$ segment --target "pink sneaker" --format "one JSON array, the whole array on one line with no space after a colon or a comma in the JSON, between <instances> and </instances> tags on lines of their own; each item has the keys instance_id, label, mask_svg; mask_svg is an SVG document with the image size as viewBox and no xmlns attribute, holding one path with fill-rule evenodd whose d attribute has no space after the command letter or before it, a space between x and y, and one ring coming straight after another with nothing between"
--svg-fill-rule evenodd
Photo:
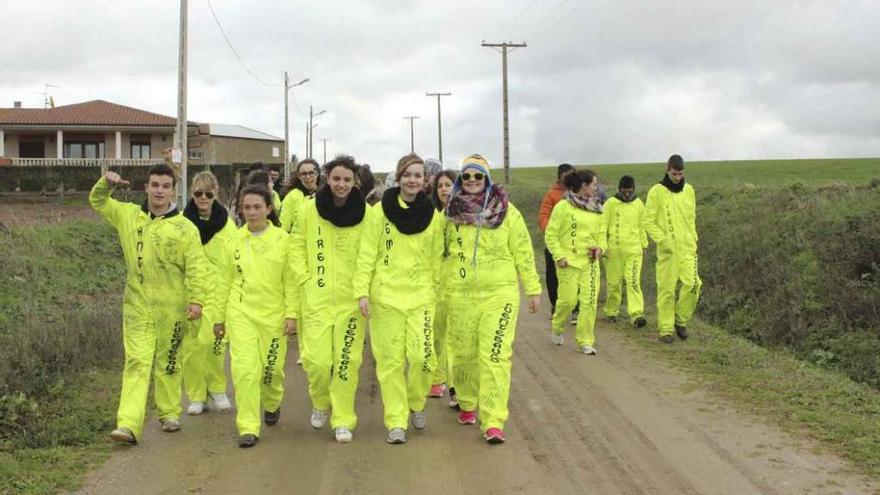
<instances>
[{"instance_id":1,"label":"pink sneaker","mask_svg":"<svg viewBox=\"0 0 880 495\"><path fill-rule=\"evenodd\" d=\"M505 435L503 431L499 428L490 428L485 432L484 437L489 444L499 444L505 442Z\"/></svg>"},{"instance_id":2,"label":"pink sneaker","mask_svg":"<svg viewBox=\"0 0 880 495\"><path fill-rule=\"evenodd\" d=\"M466 425L472 425L476 423L476 413L472 411L460 411L458 415L458 420L459 424Z\"/></svg>"},{"instance_id":3,"label":"pink sneaker","mask_svg":"<svg viewBox=\"0 0 880 495\"><path fill-rule=\"evenodd\" d=\"M442 384L435 384L431 386L428 397L435 398L439 398L443 397L445 386Z\"/></svg>"}]
</instances>

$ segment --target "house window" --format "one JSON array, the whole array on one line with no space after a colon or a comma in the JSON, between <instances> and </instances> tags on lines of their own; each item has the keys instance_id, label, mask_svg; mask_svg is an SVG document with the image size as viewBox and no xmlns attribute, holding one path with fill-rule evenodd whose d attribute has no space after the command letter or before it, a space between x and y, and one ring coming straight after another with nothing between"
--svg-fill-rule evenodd
<instances>
[{"instance_id":1,"label":"house window","mask_svg":"<svg viewBox=\"0 0 880 495\"><path fill-rule=\"evenodd\" d=\"M188 153L188 158L194 160L202 160L204 157L203 152L200 150L189 150Z\"/></svg>"},{"instance_id":2,"label":"house window","mask_svg":"<svg viewBox=\"0 0 880 495\"><path fill-rule=\"evenodd\" d=\"M131 159L148 159L151 157L150 142L131 142Z\"/></svg>"},{"instance_id":3,"label":"house window","mask_svg":"<svg viewBox=\"0 0 880 495\"><path fill-rule=\"evenodd\" d=\"M72 141L63 143L63 158L104 158L105 142L80 142Z\"/></svg>"}]
</instances>

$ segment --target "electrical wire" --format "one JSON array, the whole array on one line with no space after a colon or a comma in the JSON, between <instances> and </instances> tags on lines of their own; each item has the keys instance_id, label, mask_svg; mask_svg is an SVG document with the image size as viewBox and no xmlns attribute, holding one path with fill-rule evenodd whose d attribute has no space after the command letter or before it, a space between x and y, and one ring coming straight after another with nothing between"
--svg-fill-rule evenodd
<instances>
[{"instance_id":1,"label":"electrical wire","mask_svg":"<svg viewBox=\"0 0 880 495\"><path fill-rule=\"evenodd\" d=\"M205 0L213 17L219 29L232 53L247 73L249 73L255 80L264 85L270 87L275 87L280 86L284 83L269 83L265 81L258 76L247 66L242 58L233 45L222 26L210 0Z\"/></svg>"}]
</instances>

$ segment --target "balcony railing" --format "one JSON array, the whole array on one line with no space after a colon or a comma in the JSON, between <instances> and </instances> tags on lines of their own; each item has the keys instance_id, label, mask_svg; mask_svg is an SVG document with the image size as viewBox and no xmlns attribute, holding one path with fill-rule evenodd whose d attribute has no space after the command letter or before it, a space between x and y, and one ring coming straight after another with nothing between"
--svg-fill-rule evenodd
<instances>
[{"instance_id":1,"label":"balcony railing","mask_svg":"<svg viewBox=\"0 0 880 495\"><path fill-rule=\"evenodd\" d=\"M124 159L70 158L9 158L9 166L32 167L48 167L61 166L84 167L99 167L103 169L110 167L124 167L149 166L164 163L164 159Z\"/></svg>"}]
</instances>

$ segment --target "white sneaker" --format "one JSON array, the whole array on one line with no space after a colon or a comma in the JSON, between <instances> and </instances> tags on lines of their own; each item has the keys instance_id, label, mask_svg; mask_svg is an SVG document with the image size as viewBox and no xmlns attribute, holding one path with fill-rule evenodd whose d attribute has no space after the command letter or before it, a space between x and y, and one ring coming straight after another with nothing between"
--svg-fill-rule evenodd
<instances>
[{"instance_id":1,"label":"white sneaker","mask_svg":"<svg viewBox=\"0 0 880 495\"><path fill-rule=\"evenodd\" d=\"M579 352L580 352L587 355L596 355L598 351L594 348L588 345L585 345L578 348Z\"/></svg>"},{"instance_id":2,"label":"white sneaker","mask_svg":"<svg viewBox=\"0 0 880 495\"><path fill-rule=\"evenodd\" d=\"M390 444L401 444L406 443L406 431L402 428L397 427L390 429L386 438L386 442Z\"/></svg>"},{"instance_id":3,"label":"white sneaker","mask_svg":"<svg viewBox=\"0 0 880 495\"><path fill-rule=\"evenodd\" d=\"M188 415L201 415L204 411L205 402L196 401L191 403L188 407L187 412Z\"/></svg>"},{"instance_id":4,"label":"white sneaker","mask_svg":"<svg viewBox=\"0 0 880 495\"><path fill-rule=\"evenodd\" d=\"M166 419L160 420L162 432L170 433L180 431L180 424L178 418L168 418Z\"/></svg>"},{"instance_id":5,"label":"white sneaker","mask_svg":"<svg viewBox=\"0 0 880 495\"><path fill-rule=\"evenodd\" d=\"M338 443L350 443L353 439L353 434L349 428L342 426L335 428L335 438Z\"/></svg>"},{"instance_id":6,"label":"white sneaker","mask_svg":"<svg viewBox=\"0 0 880 495\"><path fill-rule=\"evenodd\" d=\"M301 366L302 364L302 360L299 356L296 361L296 364Z\"/></svg>"},{"instance_id":7,"label":"white sneaker","mask_svg":"<svg viewBox=\"0 0 880 495\"><path fill-rule=\"evenodd\" d=\"M559 346L563 345L564 339L564 338L563 334L557 334L551 331L551 342L556 345L560 345Z\"/></svg>"},{"instance_id":8,"label":"white sneaker","mask_svg":"<svg viewBox=\"0 0 880 495\"><path fill-rule=\"evenodd\" d=\"M316 429L320 429L324 427L328 420L329 416L329 412L320 410L313 409L311 413L311 419L310 417L311 426Z\"/></svg>"},{"instance_id":9,"label":"white sneaker","mask_svg":"<svg viewBox=\"0 0 880 495\"><path fill-rule=\"evenodd\" d=\"M415 429L420 430L424 429L426 426L427 417L425 411L421 411L417 412L412 410L410 417L411 423Z\"/></svg>"},{"instance_id":10,"label":"white sneaker","mask_svg":"<svg viewBox=\"0 0 880 495\"><path fill-rule=\"evenodd\" d=\"M209 393L210 396L214 404L214 407L220 412L226 412L230 410L232 406L228 397L225 393Z\"/></svg>"}]
</instances>

